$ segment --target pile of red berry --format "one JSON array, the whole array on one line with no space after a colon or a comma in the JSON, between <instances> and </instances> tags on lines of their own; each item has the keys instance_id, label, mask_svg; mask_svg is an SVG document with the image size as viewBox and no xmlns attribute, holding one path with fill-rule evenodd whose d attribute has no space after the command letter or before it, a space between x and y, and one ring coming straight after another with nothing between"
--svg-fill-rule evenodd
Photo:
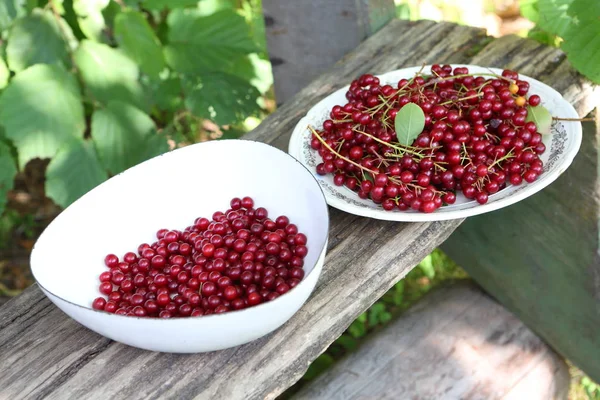
<instances>
[{"instance_id":1,"label":"pile of red berry","mask_svg":"<svg viewBox=\"0 0 600 400\"><path fill-rule=\"evenodd\" d=\"M347 104L334 106L320 130L312 129L311 147L319 153L323 161L315 167L319 175L332 174L334 183L357 192L360 198L369 198L389 211L396 209L405 210L411 209L429 213L446 204L453 204L459 191L467 198L485 205L489 196L504 188L507 184L518 185L523 181L534 182L544 169L539 157L546 149L535 122L528 120L529 108L539 106L540 96L528 95L529 83L521 80L516 72L505 69L501 76L493 74L470 74L468 68L434 65L429 76L418 74L409 80L403 79L394 86L381 84L379 78L367 74L352 82L346 94ZM399 143L395 129L395 119L400 110L409 103L418 104L424 115L424 127L412 143Z\"/></svg>"},{"instance_id":2,"label":"pile of red berry","mask_svg":"<svg viewBox=\"0 0 600 400\"><path fill-rule=\"evenodd\" d=\"M160 229L156 235L158 240L152 244L141 244L136 252L127 252L121 261L115 254L106 255L105 264L110 270L100 274L100 292L106 296L96 298L91 306L95 309L123 315L166 318L208 315L242 309L272 300L294 288L304 277L304 259L307 254L307 237L285 216L279 216L274 221L268 218L268 211L261 207L255 209L253 198L232 198L229 211L213 213L212 220L201 217L183 231Z\"/></svg>"}]
</instances>

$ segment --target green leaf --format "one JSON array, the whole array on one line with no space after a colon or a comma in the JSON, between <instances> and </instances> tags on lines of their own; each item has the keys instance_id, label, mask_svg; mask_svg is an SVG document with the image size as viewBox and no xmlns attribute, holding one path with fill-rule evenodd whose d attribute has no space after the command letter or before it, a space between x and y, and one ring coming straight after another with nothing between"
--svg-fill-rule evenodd
<instances>
[{"instance_id":1,"label":"green leaf","mask_svg":"<svg viewBox=\"0 0 600 400\"><path fill-rule=\"evenodd\" d=\"M200 15L207 16L215 13L216 12L228 9L235 10L237 5L235 0L203 0L198 3L198 12Z\"/></svg>"},{"instance_id":2,"label":"green leaf","mask_svg":"<svg viewBox=\"0 0 600 400\"><path fill-rule=\"evenodd\" d=\"M252 39L249 28L243 17L231 10L223 10L209 16L201 16L197 10L185 9L177 9L169 14L167 22L169 27L169 44L164 50L166 61L173 68L179 72L186 74L200 74L207 71L223 71L229 69L240 56L258 51Z\"/></svg>"},{"instance_id":3,"label":"green leaf","mask_svg":"<svg viewBox=\"0 0 600 400\"><path fill-rule=\"evenodd\" d=\"M81 30L79 25L78 16L75 11L73 3L77 0L65 0L63 4L64 9L64 13L63 17L66 23L71 27L73 34L77 41L83 40L86 36Z\"/></svg>"},{"instance_id":4,"label":"green leaf","mask_svg":"<svg viewBox=\"0 0 600 400\"><path fill-rule=\"evenodd\" d=\"M435 271L431 254L430 254L422 260L418 265L418 266L429 279L433 279L435 276Z\"/></svg>"},{"instance_id":5,"label":"green leaf","mask_svg":"<svg viewBox=\"0 0 600 400\"><path fill-rule=\"evenodd\" d=\"M162 10L168 8L172 10L176 8L181 8L189 6L196 6L199 0L142 0L141 2L144 8L151 10Z\"/></svg>"},{"instance_id":6,"label":"green leaf","mask_svg":"<svg viewBox=\"0 0 600 400\"><path fill-rule=\"evenodd\" d=\"M266 52L267 48L266 44L265 21L261 1L244 1L241 6L242 6L240 11L250 26L252 36L254 41L258 46L259 52L267 58Z\"/></svg>"},{"instance_id":7,"label":"green leaf","mask_svg":"<svg viewBox=\"0 0 600 400\"><path fill-rule=\"evenodd\" d=\"M10 27L10 26L14 20L22 16L26 13L25 5L23 0L0 0L0 31L2 31Z\"/></svg>"},{"instance_id":8,"label":"green leaf","mask_svg":"<svg viewBox=\"0 0 600 400\"><path fill-rule=\"evenodd\" d=\"M81 31L90 39L98 41L105 41L104 29L107 27L105 21L102 11L109 5L110 0L73 0L73 8L78 17L77 19Z\"/></svg>"},{"instance_id":9,"label":"green leaf","mask_svg":"<svg viewBox=\"0 0 600 400\"><path fill-rule=\"evenodd\" d=\"M155 155L159 154L167 149L166 143L162 137L157 135L155 125L151 118L141 110L129 104L119 101L110 101L106 108L96 110L92 116L91 131L92 137L96 146L101 163L113 174L117 174ZM154 139L158 137L163 140Z\"/></svg>"},{"instance_id":10,"label":"green leaf","mask_svg":"<svg viewBox=\"0 0 600 400\"><path fill-rule=\"evenodd\" d=\"M68 61L68 46L62 34L60 26L52 13L48 11L43 11L39 9L35 9L30 15L19 19L14 23L8 35L8 42L6 50L8 64L11 70L18 72L23 70L32 65L41 63L50 64L61 64L66 65Z\"/></svg>"},{"instance_id":11,"label":"green leaf","mask_svg":"<svg viewBox=\"0 0 600 400\"><path fill-rule=\"evenodd\" d=\"M349 335L345 334L343 334L337 339L336 339L335 343L339 344L341 346L348 352L354 351L358 346L356 339L355 339Z\"/></svg>"},{"instance_id":12,"label":"green leaf","mask_svg":"<svg viewBox=\"0 0 600 400\"><path fill-rule=\"evenodd\" d=\"M572 18L567 13L570 3L574 0L539 0L538 4L539 16L537 23L539 27L548 32L558 36L563 37L566 30L572 22Z\"/></svg>"},{"instance_id":13,"label":"green leaf","mask_svg":"<svg viewBox=\"0 0 600 400\"><path fill-rule=\"evenodd\" d=\"M173 76L165 79L153 80L148 81L148 88L155 103L158 108L165 111L175 111L182 107L182 87L180 78L176 76Z\"/></svg>"},{"instance_id":14,"label":"green leaf","mask_svg":"<svg viewBox=\"0 0 600 400\"><path fill-rule=\"evenodd\" d=\"M360 322L365 323L367 320L367 313L365 312L361 314L357 317L357 319L356 320Z\"/></svg>"},{"instance_id":15,"label":"green leaf","mask_svg":"<svg viewBox=\"0 0 600 400\"><path fill-rule=\"evenodd\" d=\"M520 12L522 16L535 23L537 23L539 19L539 13L538 4L539 0L520 0L519 2Z\"/></svg>"},{"instance_id":16,"label":"green leaf","mask_svg":"<svg viewBox=\"0 0 600 400\"><path fill-rule=\"evenodd\" d=\"M254 53L243 57L242 57L236 61L228 72L241 78L253 85L262 94L266 93L269 90L273 83L273 75L270 61L263 59L258 54Z\"/></svg>"},{"instance_id":17,"label":"green leaf","mask_svg":"<svg viewBox=\"0 0 600 400\"><path fill-rule=\"evenodd\" d=\"M533 107L529 105L527 106L528 114L525 122L533 122L536 124L538 132L542 134L542 135L551 133L550 132L552 121L552 116L547 109L540 105Z\"/></svg>"},{"instance_id":18,"label":"green leaf","mask_svg":"<svg viewBox=\"0 0 600 400\"><path fill-rule=\"evenodd\" d=\"M17 172L15 162L11 154L11 150L9 146L2 142L0 142L0 215L2 215L6 204L8 191L13 188L14 178Z\"/></svg>"},{"instance_id":19,"label":"green leaf","mask_svg":"<svg viewBox=\"0 0 600 400\"><path fill-rule=\"evenodd\" d=\"M410 146L419 134L423 131L425 124L425 116L423 111L416 103L408 103L399 110L395 118L395 130L398 140L401 145Z\"/></svg>"},{"instance_id":20,"label":"green leaf","mask_svg":"<svg viewBox=\"0 0 600 400\"><path fill-rule=\"evenodd\" d=\"M8 83L10 76L10 72L4 60L5 59L0 58L0 89L2 89L6 87Z\"/></svg>"},{"instance_id":21,"label":"green leaf","mask_svg":"<svg viewBox=\"0 0 600 400\"><path fill-rule=\"evenodd\" d=\"M411 18L411 12L409 4L403 3L401 4L396 4L396 17L399 19L410 20Z\"/></svg>"},{"instance_id":22,"label":"green leaf","mask_svg":"<svg viewBox=\"0 0 600 400\"><path fill-rule=\"evenodd\" d=\"M560 40L557 36L550 33L542 29L537 26L535 26L527 33L527 37L549 46L558 47L560 44Z\"/></svg>"},{"instance_id":23,"label":"green leaf","mask_svg":"<svg viewBox=\"0 0 600 400\"><path fill-rule=\"evenodd\" d=\"M126 54L128 54L140 67L143 72L152 77L158 77L159 73L166 67L160 43L149 24L141 13L134 11L127 11L118 15L115 20L115 36L117 41Z\"/></svg>"},{"instance_id":24,"label":"green leaf","mask_svg":"<svg viewBox=\"0 0 600 400\"><path fill-rule=\"evenodd\" d=\"M570 16L577 19L581 21L588 21L597 20L600 15L600 2L593 0L571 0L571 4L567 11Z\"/></svg>"},{"instance_id":25,"label":"green leaf","mask_svg":"<svg viewBox=\"0 0 600 400\"><path fill-rule=\"evenodd\" d=\"M353 337L355 338L359 338L363 337L366 333L366 328L364 322L363 322L356 320L350 325L348 329L348 333Z\"/></svg>"},{"instance_id":26,"label":"green leaf","mask_svg":"<svg viewBox=\"0 0 600 400\"><path fill-rule=\"evenodd\" d=\"M117 15L118 15L124 10L114 1L110 1L107 7L102 10L102 14L105 21L106 26L108 30L114 30L114 21Z\"/></svg>"},{"instance_id":27,"label":"green leaf","mask_svg":"<svg viewBox=\"0 0 600 400\"><path fill-rule=\"evenodd\" d=\"M141 85L138 81L139 71L137 65L129 58L117 50L106 45L88 40L84 40L74 54L75 62L80 72L84 82L94 99L104 104L114 100L118 100L130 103L144 109L148 108Z\"/></svg>"},{"instance_id":28,"label":"green leaf","mask_svg":"<svg viewBox=\"0 0 600 400\"><path fill-rule=\"evenodd\" d=\"M381 314L379 319L380 319L381 324L385 324L389 322L392 318L392 314L386 311Z\"/></svg>"},{"instance_id":29,"label":"green leaf","mask_svg":"<svg viewBox=\"0 0 600 400\"><path fill-rule=\"evenodd\" d=\"M569 60L576 69L594 82L600 84L600 34L600 4L592 0L574 0L569 9L569 13L574 16L573 22L565 31L563 37L564 41L561 47L567 54Z\"/></svg>"},{"instance_id":30,"label":"green leaf","mask_svg":"<svg viewBox=\"0 0 600 400\"><path fill-rule=\"evenodd\" d=\"M107 179L108 175L99 162L97 155L92 142L88 140L72 140L64 145L53 158L49 164L46 173L46 177L45 188L47 196L52 199L59 205L65 208L89 191Z\"/></svg>"},{"instance_id":31,"label":"green leaf","mask_svg":"<svg viewBox=\"0 0 600 400\"><path fill-rule=\"evenodd\" d=\"M38 0L25 0L25 8L28 13L32 11L37 7L38 7Z\"/></svg>"},{"instance_id":32,"label":"green leaf","mask_svg":"<svg viewBox=\"0 0 600 400\"><path fill-rule=\"evenodd\" d=\"M7 138L11 139L19 153L19 164L21 168L30 160L37 157L42 158L48 158L54 156L63 143L74 137L78 138L82 136L85 126L84 114L79 86L76 78L60 67L43 64L38 64L18 73L11 81L0 97L0 125L4 126Z\"/></svg>"},{"instance_id":33,"label":"green leaf","mask_svg":"<svg viewBox=\"0 0 600 400\"><path fill-rule=\"evenodd\" d=\"M385 305L381 303L377 303L373 304L369 310L368 315L368 324L370 328L376 327L379 323L381 314L385 312Z\"/></svg>"},{"instance_id":34,"label":"green leaf","mask_svg":"<svg viewBox=\"0 0 600 400\"><path fill-rule=\"evenodd\" d=\"M189 82L184 82L184 91L186 95L185 105L189 109L198 117L210 119L219 125L225 125L242 120L251 115L255 114L259 109L256 102L260 94L254 87L242 79L232 75L221 73L207 73L197 85Z\"/></svg>"},{"instance_id":35,"label":"green leaf","mask_svg":"<svg viewBox=\"0 0 600 400\"><path fill-rule=\"evenodd\" d=\"M393 292L393 303L398 306L402 305L402 304L404 300L404 280L402 280L395 284Z\"/></svg>"}]
</instances>

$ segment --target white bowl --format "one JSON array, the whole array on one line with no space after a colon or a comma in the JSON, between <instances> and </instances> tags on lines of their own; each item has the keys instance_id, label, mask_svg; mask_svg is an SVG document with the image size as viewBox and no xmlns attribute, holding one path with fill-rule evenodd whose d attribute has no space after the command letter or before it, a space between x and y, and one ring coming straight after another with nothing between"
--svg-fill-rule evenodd
<instances>
[{"instance_id":1,"label":"white bowl","mask_svg":"<svg viewBox=\"0 0 600 400\"><path fill-rule=\"evenodd\" d=\"M329 221L327 205L320 187L310 172L299 162L284 152L263 143L243 140L225 140L195 144L154 158L132 168L98 186L63 211L45 230L35 245L31 255L31 270L38 284L51 301L72 318L95 332L122 343L154 351L188 353L212 351L247 343L271 332L286 322L305 302L314 288L322 269L327 245ZM107 269L104 265L105 254L113 253L121 256L128 251L135 251L140 243L155 241L155 232L160 228L182 229L191 224L197 216L211 217L214 211L228 209L231 197L252 196L257 206L266 207L271 218L284 214L307 235L309 252L305 259L305 277L294 289L274 300L248 309L210 316L165 319L142 318L112 314L91 309L93 299L100 296L98 275Z\"/></svg>"}]
</instances>

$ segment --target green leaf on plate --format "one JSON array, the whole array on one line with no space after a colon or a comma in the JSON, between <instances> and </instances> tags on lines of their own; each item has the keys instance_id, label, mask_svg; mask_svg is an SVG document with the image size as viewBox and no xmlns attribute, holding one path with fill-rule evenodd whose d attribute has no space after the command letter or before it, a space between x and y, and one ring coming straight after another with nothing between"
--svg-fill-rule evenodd
<instances>
[{"instance_id":1,"label":"green leaf on plate","mask_svg":"<svg viewBox=\"0 0 600 400\"><path fill-rule=\"evenodd\" d=\"M106 27L106 23L103 14L103 10L107 7L111 0L73 0L73 8L77 16L78 25L87 38L97 41L104 41L104 37L103 32Z\"/></svg>"},{"instance_id":2,"label":"green leaf on plate","mask_svg":"<svg viewBox=\"0 0 600 400\"><path fill-rule=\"evenodd\" d=\"M400 144L406 146L410 146L417 137L423 130L425 125L425 115L422 109L416 103L406 103L398 112L395 118L395 131Z\"/></svg>"},{"instance_id":3,"label":"green leaf on plate","mask_svg":"<svg viewBox=\"0 0 600 400\"><path fill-rule=\"evenodd\" d=\"M15 21L10 30L8 35L6 51L8 64L11 70L18 72L23 70L32 65L41 63L48 64L61 64L66 65L68 61L68 45L63 36L60 25L50 11L43 11L39 9L35 9L31 14Z\"/></svg>"},{"instance_id":4,"label":"green leaf on plate","mask_svg":"<svg viewBox=\"0 0 600 400\"><path fill-rule=\"evenodd\" d=\"M126 54L130 56L140 67L143 72L152 77L158 77L159 73L166 67L162 50L161 44L142 13L135 11L125 11L115 17L115 36L117 41Z\"/></svg>"},{"instance_id":5,"label":"green leaf on plate","mask_svg":"<svg viewBox=\"0 0 600 400\"><path fill-rule=\"evenodd\" d=\"M43 64L37 64L17 74L11 81L0 97L0 123L5 129L6 137L12 141L19 152L19 164L22 168L28 161L34 158L48 158L54 156L63 143L72 138L81 138L85 127L84 111L78 83L74 76L58 66Z\"/></svg>"},{"instance_id":6,"label":"green leaf on plate","mask_svg":"<svg viewBox=\"0 0 600 400\"><path fill-rule=\"evenodd\" d=\"M143 109L148 108L141 85L138 81L139 71L137 65L133 61L118 50L101 43L97 43L89 40L83 40L73 56L86 86L94 99L104 104L114 100L124 101Z\"/></svg>"},{"instance_id":7,"label":"green leaf on plate","mask_svg":"<svg viewBox=\"0 0 600 400\"><path fill-rule=\"evenodd\" d=\"M0 56L0 89L2 89L6 87L8 83L10 76L10 72L4 60Z\"/></svg>"},{"instance_id":8,"label":"green leaf on plate","mask_svg":"<svg viewBox=\"0 0 600 400\"><path fill-rule=\"evenodd\" d=\"M47 196L52 199L56 203L64 208L107 179L109 177L99 161L92 142L88 140L72 140L64 145L52 159L48 166L46 173L46 177L45 188Z\"/></svg>"},{"instance_id":9,"label":"green leaf on plate","mask_svg":"<svg viewBox=\"0 0 600 400\"><path fill-rule=\"evenodd\" d=\"M106 108L96 110L92 116L91 133L94 142L101 162L112 174L117 174L155 155L162 153L168 149L166 142L163 137L156 134L156 127L151 118L141 110L127 103L119 101L110 101Z\"/></svg>"},{"instance_id":10,"label":"green leaf on plate","mask_svg":"<svg viewBox=\"0 0 600 400\"><path fill-rule=\"evenodd\" d=\"M10 147L6 144L0 141L0 216L3 212L7 201L7 192L13 188L14 178L17 172L17 168L14 160L12 156Z\"/></svg>"},{"instance_id":11,"label":"green leaf on plate","mask_svg":"<svg viewBox=\"0 0 600 400\"><path fill-rule=\"evenodd\" d=\"M166 61L172 68L181 73L197 75L207 71L224 71L229 69L240 56L252 53L258 50L251 37L250 29L244 18L232 10L223 10L209 16L201 16L198 10L188 9L176 9L169 14L167 22L169 27L169 43L164 50Z\"/></svg>"},{"instance_id":12,"label":"green leaf on plate","mask_svg":"<svg viewBox=\"0 0 600 400\"><path fill-rule=\"evenodd\" d=\"M223 73L208 73L203 76L201 81L197 83L189 82L184 82L184 91L186 94L185 105L195 115L202 118L210 119L219 125L225 125L242 120L260 111L256 101L260 95L257 89L244 80L236 76Z\"/></svg>"},{"instance_id":13,"label":"green leaf on plate","mask_svg":"<svg viewBox=\"0 0 600 400\"><path fill-rule=\"evenodd\" d=\"M2 31L10 27L10 26L14 20L24 15L25 15L26 11L23 0L0 0L0 31Z\"/></svg>"},{"instance_id":14,"label":"green leaf on plate","mask_svg":"<svg viewBox=\"0 0 600 400\"><path fill-rule=\"evenodd\" d=\"M569 60L576 69L594 82L600 84L600 40L600 6L600 2L593 0L573 0L568 12L578 17L572 19L572 23L566 29L563 36L564 41L561 47L567 54Z\"/></svg>"},{"instance_id":15,"label":"green leaf on plate","mask_svg":"<svg viewBox=\"0 0 600 400\"><path fill-rule=\"evenodd\" d=\"M525 122L533 122L536 124L538 132L543 135L551 133L550 132L552 121L552 116L547 109L540 105L533 107L529 105L527 106L528 114Z\"/></svg>"}]
</instances>

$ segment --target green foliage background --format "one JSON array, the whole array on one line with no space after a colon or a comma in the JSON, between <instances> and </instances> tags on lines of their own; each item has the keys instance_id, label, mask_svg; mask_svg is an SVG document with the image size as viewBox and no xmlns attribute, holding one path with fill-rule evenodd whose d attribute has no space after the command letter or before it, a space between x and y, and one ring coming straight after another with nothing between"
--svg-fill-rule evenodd
<instances>
[{"instance_id":1,"label":"green foliage background","mask_svg":"<svg viewBox=\"0 0 600 400\"><path fill-rule=\"evenodd\" d=\"M530 37L548 44L558 46L566 53L569 60L576 69L595 83L600 83L600 3L596 0L519 0L522 15L536 24L536 27L529 32Z\"/></svg>"},{"instance_id":2,"label":"green foliage background","mask_svg":"<svg viewBox=\"0 0 600 400\"><path fill-rule=\"evenodd\" d=\"M12 188L15 174L34 158L50 159L46 174L45 194L64 208L107 178L143 161L167 151L181 142L195 142L204 123L208 121L234 136L243 130L241 123L248 117L262 114L263 97L272 85L272 77L266 51L260 0L0 0L0 214L4 212L7 191Z\"/></svg>"}]
</instances>

